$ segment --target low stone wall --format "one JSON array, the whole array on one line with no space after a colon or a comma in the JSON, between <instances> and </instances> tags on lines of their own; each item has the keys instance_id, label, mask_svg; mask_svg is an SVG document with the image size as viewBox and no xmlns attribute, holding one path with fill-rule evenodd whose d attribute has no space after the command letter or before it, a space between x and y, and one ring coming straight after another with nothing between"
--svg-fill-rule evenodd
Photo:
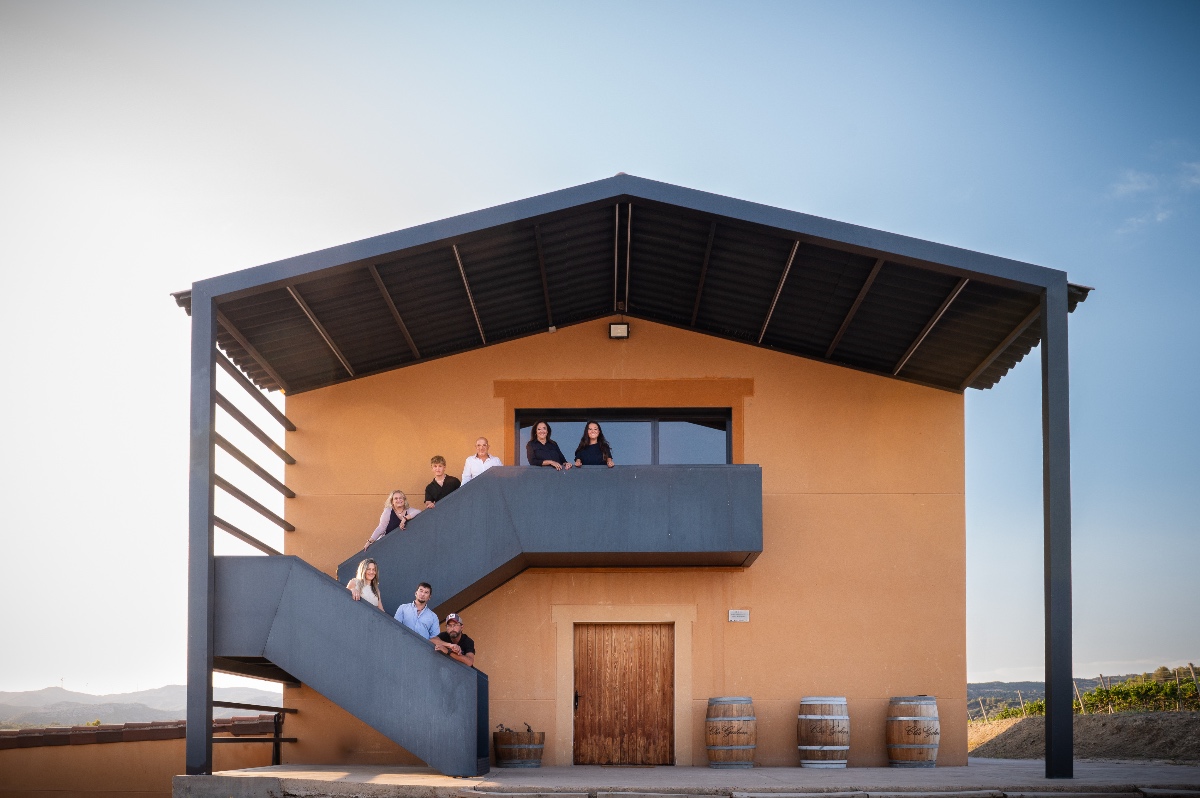
<instances>
[{"instance_id":1,"label":"low stone wall","mask_svg":"<svg viewBox=\"0 0 1200 798\"><path fill-rule=\"evenodd\" d=\"M172 790L172 777L185 771L185 724L181 721L13 730L0 730L0 798L72 798L76 796L119 795L170 798ZM214 770L218 771L270 766L272 745L262 743L214 745ZM268 735L273 732L273 715L214 720L214 733L219 736Z\"/></svg>"},{"instance_id":2,"label":"low stone wall","mask_svg":"<svg viewBox=\"0 0 1200 798\"><path fill-rule=\"evenodd\" d=\"M181 739L186 738L186 721L169 721L140 722L62 727L43 727L14 730L0 730L0 750L35 747ZM274 733L273 715L251 716L213 719L213 733L220 736L269 735Z\"/></svg>"}]
</instances>

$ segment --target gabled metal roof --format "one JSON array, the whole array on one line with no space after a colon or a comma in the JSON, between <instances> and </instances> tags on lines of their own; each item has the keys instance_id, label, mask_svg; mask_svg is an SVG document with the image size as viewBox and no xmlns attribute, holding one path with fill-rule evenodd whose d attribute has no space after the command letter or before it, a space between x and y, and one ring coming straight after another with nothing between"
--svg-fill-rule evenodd
<instances>
[{"instance_id":1,"label":"gabled metal roof","mask_svg":"<svg viewBox=\"0 0 1200 798\"><path fill-rule=\"evenodd\" d=\"M259 387L296 393L616 313L952 391L993 386L1041 340L1038 319L1042 289L1066 278L1060 271L621 174L608 179L205 280L173 296L188 311L194 295L212 296L218 309L218 344ZM1069 285L1071 311L1092 289Z\"/></svg>"}]
</instances>

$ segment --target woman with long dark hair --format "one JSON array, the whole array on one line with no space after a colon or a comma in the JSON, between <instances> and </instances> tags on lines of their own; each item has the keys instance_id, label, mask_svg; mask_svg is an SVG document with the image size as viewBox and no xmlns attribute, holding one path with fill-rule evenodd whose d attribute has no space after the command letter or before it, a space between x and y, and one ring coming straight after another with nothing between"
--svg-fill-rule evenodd
<instances>
[{"instance_id":1,"label":"woman with long dark hair","mask_svg":"<svg viewBox=\"0 0 1200 798\"><path fill-rule=\"evenodd\" d=\"M544 421L537 421L533 426L530 437L526 447L528 464L532 466L543 466L552 467L560 471L568 469L572 466L566 459L557 443L550 438L551 430L550 425Z\"/></svg>"},{"instance_id":2,"label":"woman with long dark hair","mask_svg":"<svg viewBox=\"0 0 1200 798\"><path fill-rule=\"evenodd\" d=\"M605 465L610 468L614 467L611 447L607 441L598 422L590 421L585 425L585 430L575 453L575 465L579 467L586 465Z\"/></svg>"}]
</instances>

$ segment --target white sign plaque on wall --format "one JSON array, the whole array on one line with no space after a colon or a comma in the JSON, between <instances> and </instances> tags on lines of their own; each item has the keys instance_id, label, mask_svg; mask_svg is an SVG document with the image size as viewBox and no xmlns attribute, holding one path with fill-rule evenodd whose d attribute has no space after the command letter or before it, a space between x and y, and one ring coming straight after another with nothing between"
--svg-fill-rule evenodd
<instances>
[{"instance_id":1,"label":"white sign plaque on wall","mask_svg":"<svg viewBox=\"0 0 1200 798\"><path fill-rule=\"evenodd\" d=\"M728 622L737 622L748 623L750 620L750 611L743 609L730 609L728 612Z\"/></svg>"}]
</instances>

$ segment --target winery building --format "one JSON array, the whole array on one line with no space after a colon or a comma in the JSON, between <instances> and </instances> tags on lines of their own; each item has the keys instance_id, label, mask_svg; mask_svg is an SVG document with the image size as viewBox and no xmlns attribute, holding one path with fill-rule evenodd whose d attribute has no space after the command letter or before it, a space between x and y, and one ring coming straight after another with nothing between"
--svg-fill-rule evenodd
<instances>
[{"instance_id":1,"label":"winery building","mask_svg":"<svg viewBox=\"0 0 1200 798\"><path fill-rule=\"evenodd\" d=\"M966 591L964 391L990 388L1038 344L1043 365L1050 770L1070 766L1070 524L1066 317L1087 295L1064 272L623 175L202 281L176 297L193 319L188 771L210 771L213 670L282 680L287 717L284 763L425 763L447 774L474 775L490 767L489 732L497 726L544 731L546 764L706 764L705 715L710 697L750 696L757 721L756 765L797 765L796 715L802 696L846 696L851 726L849 766L886 766L884 722L890 696L935 695L942 726L938 765L966 765ZM398 487L419 507L433 455L444 455L455 477L481 435L501 462L373 546L386 614L351 600L345 588L388 494ZM258 471L286 500L280 517L216 469L217 451L255 460L213 429L218 411L249 427L286 466L282 483ZM431 582L437 615L460 612L477 647L475 670L449 660L390 618L421 581ZM538 419L570 457L589 419L603 426L617 466L559 470L526 466L525 445ZM253 398L283 390L285 442L279 446L214 386L223 369ZM281 553L214 513L215 491L240 498L287 531ZM216 533L248 539L265 556L213 557Z\"/></svg>"}]
</instances>

